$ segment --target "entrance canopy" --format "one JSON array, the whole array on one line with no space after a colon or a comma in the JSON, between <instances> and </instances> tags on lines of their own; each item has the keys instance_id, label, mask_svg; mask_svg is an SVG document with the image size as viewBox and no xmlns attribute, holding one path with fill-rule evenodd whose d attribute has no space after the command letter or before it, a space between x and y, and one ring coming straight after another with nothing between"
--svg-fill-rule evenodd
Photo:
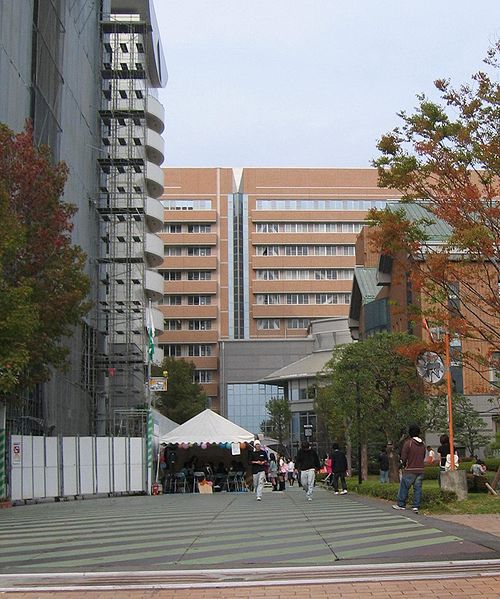
<instances>
[{"instance_id":1,"label":"entrance canopy","mask_svg":"<svg viewBox=\"0 0 500 599\"><path fill-rule=\"evenodd\" d=\"M209 409L207 409L161 437L160 442L168 444L195 444L199 445L206 444L241 443L250 443L254 441L255 436L251 433Z\"/></svg>"}]
</instances>

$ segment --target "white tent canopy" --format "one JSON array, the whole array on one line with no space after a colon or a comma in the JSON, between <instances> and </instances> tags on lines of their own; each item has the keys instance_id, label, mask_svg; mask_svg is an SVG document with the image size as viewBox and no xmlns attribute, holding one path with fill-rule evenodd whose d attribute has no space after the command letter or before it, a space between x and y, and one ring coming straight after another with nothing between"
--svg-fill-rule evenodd
<instances>
[{"instance_id":1,"label":"white tent canopy","mask_svg":"<svg viewBox=\"0 0 500 599\"><path fill-rule=\"evenodd\" d=\"M169 444L184 443L195 443L199 445L203 443L222 443L245 442L250 443L254 441L254 435L241 427L235 424L209 409L207 409L161 437L161 442Z\"/></svg>"}]
</instances>

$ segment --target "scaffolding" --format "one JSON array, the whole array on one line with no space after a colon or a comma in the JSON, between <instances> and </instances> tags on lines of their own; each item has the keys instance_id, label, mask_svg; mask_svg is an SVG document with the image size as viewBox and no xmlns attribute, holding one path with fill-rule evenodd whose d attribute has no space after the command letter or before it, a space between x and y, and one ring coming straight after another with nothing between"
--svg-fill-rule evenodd
<instances>
[{"instance_id":1,"label":"scaffolding","mask_svg":"<svg viewBox=\"0 0 500 599\"><path fill-rule=\"evenodd\" d=\"M145 312L147 304L145 289L147 262L145 242L147 233L145 209L147 199L146 170L146 144L147 138L146 105L148 94L148 81L146 65L146 44L147 24L138 14L130 15L106 15L101 22L102 56L102 100L100 114L103 146L104 152L99 160L100 172L100 184L98 208L99 218L99 330L105 334L97 365L101 375L95 409L98 434L116 434L125 412L142 421L143 415L133 410L145 405L145 358L146 336Z\"/></svg>"}]
</instances>

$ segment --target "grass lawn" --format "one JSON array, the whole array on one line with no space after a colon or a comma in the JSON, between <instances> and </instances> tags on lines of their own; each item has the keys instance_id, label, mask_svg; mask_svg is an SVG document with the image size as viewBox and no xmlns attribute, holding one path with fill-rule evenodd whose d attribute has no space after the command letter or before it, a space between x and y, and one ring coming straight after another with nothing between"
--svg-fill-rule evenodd
<instances>
[{"instance_id":1,"label":"grass lawn","mask_svg":"<svg viewBox=\"0 0 500 599\"><path fill-rule=\"evenodd\" d=\"M421 510L423 513L434 514L500 514L500 495L496 496L490 495L486 493L473 493L469 492L467 501L455 501L433 506L427 506ZM437 488L439 487L437 480L425 480L423 484L423 489L432 487Z\"/></svg>"},{"instance_id":2,"label":"grass lawn","mask_svg":"<svg viewBox=\"0 0 500 599\"><path fill-rule=\"evenodd\" d=\"M426 502L425 506L422 506L420 511L424 514L432 515L433 514L500 514L500 495L494 496L484 492L478 493L473 493L469 492L467 501L454 501L442 502L434 504ZM430 489L439 490L439 485L437 480L424 480L423 485L424 495L426 489ZM367 483L377 483L379 479L377 475L369 475ZM391 485L390 495L394 494L394 502L397 492L397 485ZM379 495L380 498L387 499L389 498L386 492L386 496ZM384 490L389 491L389 487L381 486ZM373 496L377 496L377 493L368 493Z\"/></svg>"}]
</instances>

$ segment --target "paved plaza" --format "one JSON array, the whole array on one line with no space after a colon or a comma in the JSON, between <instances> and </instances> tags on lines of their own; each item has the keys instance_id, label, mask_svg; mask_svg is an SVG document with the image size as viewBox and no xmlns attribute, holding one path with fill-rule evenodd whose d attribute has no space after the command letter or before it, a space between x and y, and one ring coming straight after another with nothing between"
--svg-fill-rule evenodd
<instances>
[{"instance_id":1,"label":"paved plaza","mask_svg":"<svg viewBox=\"0 0 500 599\"><path fill-rule=\"evenodd\" d=\"M312 502L307 502L301 488L293 487L282 493L264 492L263 502L256 502L252 493L186 494L96 499L15 507L0 512L0 574L105 571L181 570L185 569L325 566L346 564L473 559L491 559L500 557L500 539L489 534L408 512L394 512L388 503L347 495L336 495L317 487Z\"/></svg>"}]
</instances>

